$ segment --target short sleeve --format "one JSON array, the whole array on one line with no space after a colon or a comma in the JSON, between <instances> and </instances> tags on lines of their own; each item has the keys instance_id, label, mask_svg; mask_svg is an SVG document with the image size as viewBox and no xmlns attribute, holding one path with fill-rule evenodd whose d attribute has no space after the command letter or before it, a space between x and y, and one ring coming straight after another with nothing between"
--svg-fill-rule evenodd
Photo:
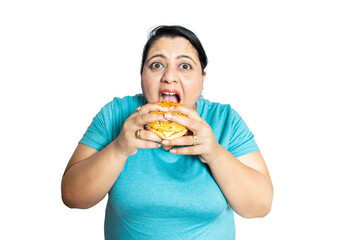
<instances>
[{"instance_id":1,"label":"short sleeve","mask_svg":"<svg viewBox=\"0 0 360 240\"><path fill-rule=\"evenodd\" d=\"M259 149L255 141L254 136L244 121L240 116L235 110L231 109L231 120L232 118L231 125L231 135L229 143L228 150L230 152L236 157L238 157L244 155L248 153L259 151Z\"/></svg>"},{"instance_id":2,"label":"short sleeve","mask_svg":"<svg viewBox=\"0 0 360 240\"><path fill-rule=\"evenodd\" d=\"M109 132L110 124L112 113L111 111L112 107L112 102L110 102L103 107L98 114L94 117L92 122L83 136L79 143L85 144L86 145L99 151L100 151L108 145L111 141L110 133Z\"/></svg>"}]
</instances>

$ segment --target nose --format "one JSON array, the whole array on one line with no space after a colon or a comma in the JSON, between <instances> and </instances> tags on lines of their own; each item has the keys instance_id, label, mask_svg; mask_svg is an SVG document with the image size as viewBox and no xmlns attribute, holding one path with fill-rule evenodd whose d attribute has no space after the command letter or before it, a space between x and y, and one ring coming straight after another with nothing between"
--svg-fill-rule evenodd
<instances>
[{"instance_id":1,"label":"nose","mask_svg":"<svg viewBox=\"0 0 360 240\"><path fill-rule=\"evenodd\" d=\"M170 66L166 68L163 75L161 79L161 82L170 84L179 82L179 78L178 73L176 69L177 68L170 67Z\"/></svg>"}]
</instances>

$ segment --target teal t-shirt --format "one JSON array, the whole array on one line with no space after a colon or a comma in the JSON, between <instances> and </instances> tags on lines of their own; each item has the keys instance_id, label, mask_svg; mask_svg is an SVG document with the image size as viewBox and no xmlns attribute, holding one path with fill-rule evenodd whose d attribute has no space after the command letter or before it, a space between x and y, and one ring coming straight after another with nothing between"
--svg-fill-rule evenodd
<instances>
[{"instance_id":1,"label":"teal t-shirt","mask_svg":"<svg viewBox=\"0 0 360 240\"><path fill-rule=\"evenodd\" d=\"M198 156L176 155L166 151L162 147L157 149L139 149L136 155L129 157L121 173L109 192L105 220L105 239L109 240L148 239L178 239L235 240L235 228L233 211L213 178L208 166L200 161ZM217 104L201 98L197 102L197 112L211 127L215 137L219 143L236 157L252 152L259 151L253 135L237 112L228 105ZM114 98L112 102L105 105L95 117L80 142L100 151L115 139L119 134L125 120L135 111L136 107L144 105L146 100L143 94L121 98Z\"/></svg>"}]
</instances>

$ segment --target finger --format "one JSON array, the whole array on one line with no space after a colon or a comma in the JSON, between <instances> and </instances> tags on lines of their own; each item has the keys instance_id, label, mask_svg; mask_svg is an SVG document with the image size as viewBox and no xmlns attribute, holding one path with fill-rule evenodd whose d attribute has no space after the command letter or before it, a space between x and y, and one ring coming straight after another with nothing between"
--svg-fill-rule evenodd
<instances>
[{"instance_id":1,"label":"finger","mask_svg":"<svg viewBox=\"0 0 360 240\"><path fill-rule=\"evenodd\" d=\"M197 111L191 108L190 108L183 106L175 106L174 108L170 108L170 110L174 112L178 112L188 115L189 118L195 119L200 121L201 120L203 119L198 115Z\"/></svg>"},{"instance_id":2,"label":"finger","mask_svg":"<svg viewBox=\"0 0 360 240\"><path fill-rule=\"evenodd\" d=\"M144 105L140 108L139 112L143 114L144 113L148 113L153 111L168 112L169 110L169 109L159 104L153 103L149 103Z\"/></svg>"},{"instance_id":3,"label":"finger","mask_svg":"<svg viewBox=\"0 0 360 240\"><path fill-rule=\"evenodd\" d=\"M140 132L139 139L149 141L157 142L161 142L163 140L155 134L147 130L141 130Z\"/></svg>"},{"instance_id":4,"label":"finger","mask_svg":"<svg viewBox=\"0 0 360 240\"><path fill-rule=\"evenodd\" d=\"M182 155L200 155L199 147L197 146L191 146L189 147L177 148L173 148L169 151L172 153Z\"/></svg>"},{"instance_id":5,"label":"finger","mask_svg":"<svg viewBox=\"0 0 360 240\"><path fill-rule=\"evenodd\" d=\"M135 123L139 126L143 126L149 123L151 123L159 121L167 121L167 119L165 119L164 114L158 113L146 113L148 114L143 114L139 115L134 118Z\"/></svg>"},{"instance_id":6,"label":"finger","mask_svg":"<svg viewBox=\"0 0 360 240\"><path fill-rule=\"evenodd\" d=\"M139 140L139 143L137 144L137 148L142 149L149 149L162 147L160 146L162 145L156 142L149 141L143 140Z\"/></svg>"},{"instance_id":7,"label":"finger","mask_svg":"<svg viewBox=\"0 0 360 240\"><path fill-rule=\"evenodd\" d=\"M171 121L175 122L187 128L196 133L200 128L201 130L201 122L200 122L197 120L196 120L178 115L169 113L166 113L164 116L165 119Z\"/></svg>"},{"instance_id":8,"label":"finger","mask_svg":"<svg viewBox=\"0 0 360 240\"><path fill-rule=\"evenodd\" d=\"M140 115L139 114L136 110L135 112L130 115L128 119L132 119Z\"/></svg>"},{"instance_id":9,"label":"finger","mask_svg":"<svg viewBox=\"0 0 360 240\"><path fill-rule=\"evenodd\" d=\"M149 103L142 106L139 106L139 108L134 109L134 113L132 113L129 117L129 118L133 118L143 114L146 114L153 111L154 112L168 112L169 110L169 109L163 106L158 104L153 104Z\"/></svg>"},{"instance_id":10,"label":"finger","mask_svg":"<svg viewBox=\"0 0 360 240\"><path fill-rule=\"evenodd\" d=\"M163 145L167 145L172 146L170 145L183 146L187 146L194 145L194 138L191 134L190 136L185 136L172 140L164 140L161 142ZM199 142L196 143L199 144Z\"/></svg>"}]
</instances>

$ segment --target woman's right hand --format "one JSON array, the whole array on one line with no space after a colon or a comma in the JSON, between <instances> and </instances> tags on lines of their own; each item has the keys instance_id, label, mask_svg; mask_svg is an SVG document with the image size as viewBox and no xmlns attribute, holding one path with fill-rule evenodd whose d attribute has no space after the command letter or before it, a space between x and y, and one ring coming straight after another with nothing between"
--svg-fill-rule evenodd
<instances>
[{"instance_id":1,"label":"woman's right hand","mask_svg":"<svg viewBox=\"0 0 360 240\"><path fill-rule=\"evenodd\" d=\"M169 111L169 109L165 107L158 104L150 104L150 103L141 107L139 111L140 112L136 111L132 114L129 117L124 123L121 131L119 135L115 140L115 145L119 152L120 153L125 155L128 157L136 154L138 149L158 148L162 145L158 144L163 140L153 133L145 129L144 127L146 124L158 121L167 121L164 117L165 113ZM150 114L151 111L157 111L164 112L164 114L155 114ZM136 136L136 131L140 129L140 136L138 139Z\"/></svg>"}]
</instances>

